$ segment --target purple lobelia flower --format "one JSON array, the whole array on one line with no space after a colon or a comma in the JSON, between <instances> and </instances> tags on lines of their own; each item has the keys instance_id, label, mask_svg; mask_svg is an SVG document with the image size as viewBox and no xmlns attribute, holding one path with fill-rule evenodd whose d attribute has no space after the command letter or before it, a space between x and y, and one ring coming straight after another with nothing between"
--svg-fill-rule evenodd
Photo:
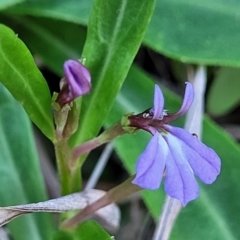
<instances>
[{"instance_id":1,"label":"purple lobelia flower","mask_svg":"<svg viewBox=\"0 0 240 240\"><path fill-rule=\"evenodd\" d=\"M140 128L149 132L153 135L144 152L139 157L136 168L136 176L133 183L143 188L152 190L159 188L163 175L166 175L165 184L165 190L168 195L179 200L184 207L190 201L196 199L199 194L199 190L198 185L195 179L194 174L203 182L207 184L213 183L220 172L221 161L215 151L203 144L198 138L181 128L168 125L168 123L175 120L179 117L186 113L191 105L194 98L194 92L193 87L190 83L186 83L186 87L184 99L181 108L177 113L169 114L164 108L164 99L160 89L156 84L154 96L154 107L140 114L129 117L130 126Z\"/></svg>"},{"instance_id":2,"label":"purple lobelia flower","mask_svg":"<svg viewBox=\"0 0 240 240\"><path fill-rule=\"evenodd\" d=\"M89 72L87 68L80 63L79 61L75 60L66 60L63 67L64 71L64 77L62 78L60 86L61 90L56 101L61 107L68 103L72 102L75 99L80 96L87 94L91 89L91 77Z\"/></svg>"}]
</instances>

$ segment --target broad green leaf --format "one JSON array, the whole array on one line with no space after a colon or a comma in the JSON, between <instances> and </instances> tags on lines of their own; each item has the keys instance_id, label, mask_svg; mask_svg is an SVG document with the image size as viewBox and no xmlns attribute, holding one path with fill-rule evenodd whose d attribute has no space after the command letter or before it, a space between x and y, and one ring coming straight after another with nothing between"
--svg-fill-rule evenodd
<instances>
[{"instance_id":1,"label":"broad green leaf","mask_svg":"<svg viewBox=\"0 0 240 240\"><path fill-rule=\"evenodd\" d=\"M0 25L0 80L9 90L12 94L22 105L31 119L49 139L54 140L54 129L51 111L51 98L47 84L41 73L38 69L29 51L23 43L11 29L3 25Z\"/></svg>"},{"instance_id":2,"label":"broad green leaf","mask_svg":"<svg viewBox=\"0 0 240 240\"><path fill-rule=\"evenodd\" d=\"M0 3L0 9L4 9L16 4L22 2L26 1L24 0L1 0Z\"/></svg>"},{"instance_id":3,"label":"broad green leaf","mask_svg":"<svg viewBox=\"0 0 240 240\"><path fill-rule=\"evenodd\" d=\"M236 0L229 1L223 0L208 1L208 0L195 1L185 0L158 0L154 14L143 42L155 50L168 56L186 62L208 64L236 66L240 66L240 51L239 44L240 40L239 21L239 14L240 2Z\"/></svg>"},{"instance_id":4,"label":"broad green leaf","mask_svg":"<svg viewBox=\"0 0 240 240\"><path fill-rule=\"evenodd\" d=\"M28 15L40 17L46 17L51 18L68 21L75 23L78 23L86 25L88 21L89 15L93 0L67 0L69 1L61 0L37 0L39 1L26 2L17 5L10 8L5 11L10 15L14 14L21 15Z\"/></svg>"},{"instance_id":5,"label":"broad green leaf","mask_svg":"<svg viewBox=\"0 0 240 240\"><path fill-rule=\"evenodd\" d=\"M1 148L0 155L0 183L0 206L7 206L42 201L46 199L46 194L43 180L32 133L32 126L26 114L20 105L11 95L4 86L0 83L0 144ZM51 239L51 235L53 231L51 221L50 215L46 214L30 214L32 215L27 215L8 224L9 229L14 240L46 240Z\"/></svg>"},{"instance_id":6,"label":"broad green leaf","mask_svg":"<svg viewBox=\"0 0 240 240\"><path fill-rule=\"evenodd\" d=\"M63 62L67 59L81 59L81 54L86 37L86 28L76 24L57 20L44 18L22 17L13 17L5 16L0 19L5 24L9 26L16 31L17 31L18 35L25 43L29 48L31 52L37 55L46 65L60 76L63 74L62 71Z\"/></svg>"},{"instance_id":7,"label":"broad green leaf","mask_svg":"<svg viewBox=\"0 0 240 240\"><path fill-rule=\"evenodd\" d=\"M222 68L218 71L217 75L212 84L209 92L207 104L207 108L210 114L217 115L222 115L227 113L230 111L240 103L240 69L236 68Z\"/></svg>"},{"instance_id":8,"label":"broad green leaf","mask_svg":"<svg viewBox=\"0 0 240 240\"><path fill-rule=\"evenodd\" d=\"M240 38L238 19L238 11L240 4L238 0L227 1L221 0L210 1L204 0L199 1L179 0L157 0L156 7L150 24L143 41L147 45L155 50L168 56L185 62L234 66L240 66L239 62L240 50L238 46ZM20 4L9 9L8 14L26 14L36 16L41 16L69 21L82 24L87 24L90 10L92 4L92 0L72 0L67 2L63 0L56 0L52 1L39 1Z\"/></svg>"},{"instance_id":9,"label":"broad green leaf","mask_svg":"<svg viewBox=\"0 0 240 240\"><path fill-rule=\"evenodd\" d=\"M238 144L215 124L209 119L205 117L203 127L203 142L214 149L219 155L222 161L222 170L220 175L214 184L210 185L205 185L200 183L200 195L198 199L188 204L182 211L176 223L171 239L200 239L217 239L221 240L230 239L240 239L240 230L238 226L239 221L240 204L239 200L240 196L240 190L239 186L240 176L240 149ZM113 108L107 118L107 124L108 126L118 120L124 113L133 112L139 113L152 106L153 96L153 81L134 66L130 72L117 98ZM135 165L140 153L144 150L150 137L147 133L140 132L135 135L129 136L127 135L115 140L115 147L124 164L131 174L135 172ZM153 215L157 219L165 197L163 186L157 191L143 191L142 194L146 204ZM170 112L174 112L181 104L180 98L164 88L162 88L166 102L165 106ZM179 121L176 125L182 125L184 121Z\"/></svg>"},{"instance_id":10,"label":"broad green leaf","mask_svg":"<svg viewBox=\"0 0 240 240\"><path fill-rule=\"evenodd\" d=\"M101 0L95 0L90 17L86 43L83 52L83 57L86 58L86 65L90 70L92 78L92 90L90 94L84 98L84 105L80 120L80 125L79 130L75 135L75 144L95 136L101 128L105 118L109 111L117 94L120 89L140 45L144 34L151 17L154 6L154 0L144 1L146 0L130 0L132 1L122 0L109 1Z\"/></svg>"}]
</instances>

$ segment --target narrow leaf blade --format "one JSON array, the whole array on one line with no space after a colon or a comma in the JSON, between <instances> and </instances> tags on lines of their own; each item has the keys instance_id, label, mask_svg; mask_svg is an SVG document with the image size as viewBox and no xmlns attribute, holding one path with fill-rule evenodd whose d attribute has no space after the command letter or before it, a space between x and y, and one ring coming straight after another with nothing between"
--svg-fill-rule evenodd
<instances>
[{"instance_id":1,"label":"narrow leaf blade","mask_svg":"<svg viewBox=\"0 0 240 240\"><path fill-rule=\"evenodd\" d=\"M31 119L49 139L54 140L54 129L51 111L51 98L47 84L41 73L36 66L32 57L29 51L23 43L12 30L3 25L0 25L0 80L12 94L22 105Z\"/></svg>"},{"instance_id":2,"label":"narrow leaf blade","mask_svg":"<svg viewBox=\"0 0 240 240\"><path fill-rule=\"evenodd\" d=\"M152 14L154 6L154 0L147 1L143 0L133 0L129 1L125 0L117 0L108 2L104 0L96 0L93 6L89 22L89 26L87 38L82 57L86 58L86 65L90 70L92 77L92 82L93 88L91 94L84 98L84 105L80 120L80 126L78 131L74 137L74 144L82 142L96 135L100 129L107 114L112 106L114 100L125 79L128 71L136 54Z\"/></svg>"},{"instance_id":3,"label":"narrow leaf blade","mask_svg":"<svg viewBox=\"0 0 240 240\"><path fill-rule=\"evenodd\" d=\"M44 17L62 20L80 24L87 25L90 11L93 1L94 0L80 0L82 1L74 0L67 1L63 0L43 0L39 1L32 1L31 4L29 2L25 2L12 7L4 11L10 15L10 16L14 14L19 15L27 15L39 17Z\"/></svg>"},{"instance_id":4,"label":"narrow leaf blade","mask_svg":"<svg viewBox=\"0 0 240 240\"><path fill-rule=\"evenodd\" d=\"M19 104L11 95L4 86L0 83L0 143L1 147L0 156L0 182L0 196L1 194L0 202L1 206L13 205L23 203L45 200L46 196L45 187L43 181L32 134L30 121L22 108ZM21 221L17 220L9 224L8 226L12 235L19 240L30 240L34 239L38 240L45 239L49 239L53 230L50 217L51 216L43 214L38 216L34 215L24 217Z\"/></svg>"},{"instance_id":5,"label":"narrow leaf blade","mask_svg":"<svg viewBox=\"0 0 240 240\"><path fill-rule=\"evenodd\" d=\"M31 52L38 56L43 62L47 67L51 69L60 76L64 75L63 74L63 63L68 59L80 59L83 47L86 37L86 28L77 24L67 22L53 19L45 18L23 17L15 17L4 15L0 20L1 21L16 31L20 37L26 44L29 48Z\"/></svg>"}]
</instances>

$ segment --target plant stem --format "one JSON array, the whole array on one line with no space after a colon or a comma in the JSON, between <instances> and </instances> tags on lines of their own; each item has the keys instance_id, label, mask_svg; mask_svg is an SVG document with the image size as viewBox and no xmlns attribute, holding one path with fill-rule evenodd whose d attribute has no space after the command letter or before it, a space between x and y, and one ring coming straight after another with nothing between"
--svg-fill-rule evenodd
<instances>
[{"instance_id":1,"label":"plant stem","mask_svg":"<svg viewBox=\"0 0 240 240\"><path fill-rule=\"evenodd\" d=\"M71 167L75 167L78 161L82 165L86 157L86 153L87 153L96 148L100 146L105 143L109 142L118 137L126 133L126 132L122 127L121 123L119 122L107 129L101 134L97 137L90 140L84 143L77 147L73 150L72 159L71 164L70 162ZM80 161L79 159L80 157Z\"/></svg>"},{"instance_id":2,"label":"plant stem","mask_svg":"<svg viewBox=\"0 0 240 240\"><path fill-rule=\"evenodd\" d=\"M55 149L57 162L59 177L60 178L62 195L66 195L75 192L79 191L81 186L80 177L80 170L78 167L78 172L74 172L70 171L70 169L68 163L70 161L72 152L70 148L66 139L62 139L55 143Z\"/></svg>"}]
</instances>

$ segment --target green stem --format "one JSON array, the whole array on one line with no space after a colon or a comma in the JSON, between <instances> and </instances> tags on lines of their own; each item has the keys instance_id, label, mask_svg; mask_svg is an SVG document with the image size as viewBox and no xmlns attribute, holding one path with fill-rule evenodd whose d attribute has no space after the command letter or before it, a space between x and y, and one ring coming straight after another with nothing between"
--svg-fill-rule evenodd
<instances>
[{"instance_id":1,"label":"green stem","mask_svg":"<svg viewBox=\"0 0 240 240\"><path fill-rule=\"evenodd\" d=\"M72 157L71 166L75 167L77 164L79 157L81 157L79 162L82 165L87 155L85 154L87 153L103 144L104 144L111 141L120 136L126 133L126 132L122 127L121 122L119 122L107 129L101 134L99 136L88 141L75 148L73 151Z\"/></svg>"},{"instance_id":2,"label":"green stem","mask_svg":"<svg viewBox=\"0 0 240 240\"><path fill-rule=\"evenodd\" d=\"M60 133L57 137L58 141L55 144L55 148L59 175L62 188L62 195L70 194L76 192L80 190L82 184L80 172L81 167L85 160L88 154L91 150L120 136L126 133L126 130L122 126L120 121L106 130L101 134L97 137L79 146L72 150L68 144L68 138L63 138Z\"/></svg>"},{"instance_id":3,"label":"green stem","mask_svg":"<svg viewBox=\"0 0 240 240\"><path fill-rule=\"evenodd\" d=\"M55 149L57 161L58 171L62 189L62 195L65 195L70 194L74 192L78 192L79 191L81 186L80 175L80 168L76 169L73 171L70 170L68 162L70 161L72 152L70 148L66 139L62 139L55 143Z\"/></svg>"},{"instance_id":4,"label":"green stem","mask_svg":"<svg viewBox=\"0 0 240 240\"><path fill-rule=\"evenodd\" d=\"M72 170L71 168L72 184L72 189L79 191L81 188L82 190L82 183L81 172L80 170L82 166L79 162Z\"/></svg>"}]
</instances>

